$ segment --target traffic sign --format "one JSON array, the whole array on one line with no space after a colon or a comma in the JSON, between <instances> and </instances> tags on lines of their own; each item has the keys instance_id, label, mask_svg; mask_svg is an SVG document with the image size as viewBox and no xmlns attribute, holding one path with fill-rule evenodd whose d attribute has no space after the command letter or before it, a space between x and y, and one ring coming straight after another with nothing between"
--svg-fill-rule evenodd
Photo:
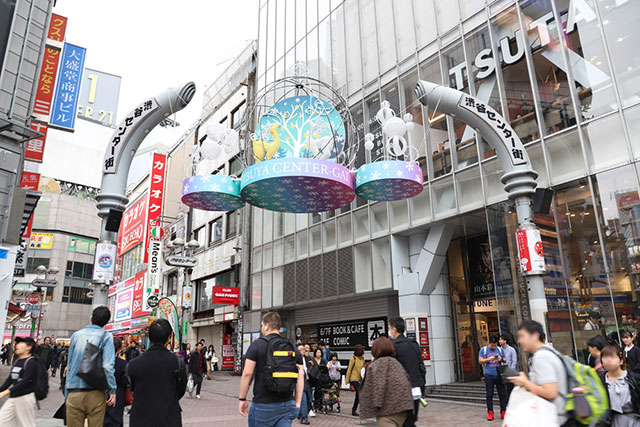
<instances>
[{"instance_id":1,"label":"traffic sign","mask_svg":"<svg viewBox=\"0 0 640 427\"><path fill-rule=\"evenodd\" d=\"M34 292L27 296L26 301L30 304L32 305L39 304L41 300L41 296L40 293Z\"/></svg>"}]
</instances>

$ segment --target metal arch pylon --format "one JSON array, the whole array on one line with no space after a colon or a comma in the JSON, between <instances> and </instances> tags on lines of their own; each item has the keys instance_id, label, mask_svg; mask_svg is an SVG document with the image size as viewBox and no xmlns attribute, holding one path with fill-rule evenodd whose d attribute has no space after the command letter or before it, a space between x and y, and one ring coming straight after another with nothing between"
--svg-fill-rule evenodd
<instances>
[{"instance_id":1,"label":"metal arch pylon","mask_svg":"<svg viewBox=\"0 0 640 427\"><path fill-rule=\"evenodd\" d=\"M498 159L505 172L501 179L509 198L514 201L518 221L519 229L534 229L538 227L534 224L532 201L537 184L536 179L538 174L532 167L527 153L521 141L506 119L481 100L457 90L427 81L418 81L415 90L418 100L428 108L452 116L475 129L488 143L496 151ZM544 272L524 276L528 290L531 318L541 323L546 328L546 319L547 307L543 279Z\"/></svg>"},{"instance_id":2,"label":"metal arch pylon","mask_svg":"<svg viewBox=\"0 0 640 427\"><path fill-rule=\"evenodd\" d=\"M124 211L128 202L126 194L126 184L132 161L138 148L151 130L167 117L187 106L195 94L195 83L189 82L178 87L170 88L156 96L143 101L137 108L131 111L115 130L106 149L105 158L114 153L115 146L112 142L122 130L130 126L126 123L135 113L137 109L144 109L145 104L153 100L158 106L132 126L130 132L124 133L119 141L118 154L113 157L113 164L110 171L103 170L100 195L96 195L98 215L102 220L100 241L117 243L117 233L106 230L107 218L111 210ZM95 284L92 306L107 305L107 295L108 283Z\"/></svg>"}]
</instances>

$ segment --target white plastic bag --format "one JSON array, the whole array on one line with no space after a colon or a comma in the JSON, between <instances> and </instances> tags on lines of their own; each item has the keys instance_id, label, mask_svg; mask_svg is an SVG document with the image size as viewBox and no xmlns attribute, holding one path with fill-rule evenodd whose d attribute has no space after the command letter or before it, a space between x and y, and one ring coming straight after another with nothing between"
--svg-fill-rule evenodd
<instances>
[{"instance_id":1,"label":"white plastic bag","mask_svg":"<svg viewBox=\"0 0 640 427\"><path fill-rule=\"evenodd\" d=\"M192 377L193 376L189 376L187 384L187 392L191 394L193 392L194 388L194 381Z\"/></svg>"},{"instance_id":2,"label":"white plastic bag","mask_svg":"<svg viewBox=\"0 0 640 427\"><path fill-rule=\"evenodd\" d=\"M557 409L554 403L542 398L519 387L515 387L510 396L505 418L501 427L558 427Z\"/></svg>"}]
</instances>

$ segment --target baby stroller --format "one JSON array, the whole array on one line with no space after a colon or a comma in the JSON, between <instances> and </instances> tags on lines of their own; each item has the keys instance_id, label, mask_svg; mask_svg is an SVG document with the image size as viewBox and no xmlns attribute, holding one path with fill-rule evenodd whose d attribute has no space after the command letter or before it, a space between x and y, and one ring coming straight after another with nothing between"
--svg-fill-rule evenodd
<instances>
[{"instance_id":1,"label":"baby stroller","mask_svg":"<svg viewBox=\"0 0 640 427\"><path fill-rule=\"evenodd\" d=\"M319 366L319 374L317 377L315 386L317 391L313 409L317 412L323 412L327 414L329 410L334 411L334 406L336 406L336 412L340 412L341 407L340 404L341 400L338 396L338 388L335 382L330 378L328 368L325 366Z\"/></svg>"}]
</instances>

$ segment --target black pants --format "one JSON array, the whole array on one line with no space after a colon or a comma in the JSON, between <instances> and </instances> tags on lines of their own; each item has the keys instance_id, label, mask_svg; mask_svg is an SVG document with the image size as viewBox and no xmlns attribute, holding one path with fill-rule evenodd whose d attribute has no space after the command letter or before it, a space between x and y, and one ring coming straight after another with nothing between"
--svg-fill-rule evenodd
<instances>
[{"instance_id":1,"label":"black pants","mask_svg":"<svg viewBox=\"0 0 640 427\"><path fill-rule=\"evenodd\" d=\"M351 381L350 383L353 387L356 393L356 394L352 409L352 412L356 412L359 404L359 397L360 381Z\"/></svg>"},{"instance_id":2,"label":"black pants","mask_svg":"<svg viewBox=\"0 0 640 427\"><path fill-rule=\"evenodd\" d=\"M507 402L505 390L502 382L499 376L495 375L485 375L486 397L486 403L488 411L493 411L493 407L494 385L495 385L498 391L499 398L500 404L500 411L506 410Z\"/></svg>"},{"instance_id":3,"label":"black pants","mask_svg":"<svg viewBox=\"0 0 640 427\"><path fill-rule=\"evenodd\" d=\"M193 376L194 384L196 387L196 395L200 395L201 391L202 384L203 380L203 374L201 373L194 373Z\"/></svg>"},{"instance_id":4,"label":"black pants","mask_svg":"<svg viewBox=\"0 0 640 427\"><path fill-rule=\"evenodd\" d=\"M418 412L420 404L420 400L414 400L414 411L408 413L408 416L403 425L403 427L415 427L415 422L417 422L418 418Z\"/></svg>"}]
</instances>

